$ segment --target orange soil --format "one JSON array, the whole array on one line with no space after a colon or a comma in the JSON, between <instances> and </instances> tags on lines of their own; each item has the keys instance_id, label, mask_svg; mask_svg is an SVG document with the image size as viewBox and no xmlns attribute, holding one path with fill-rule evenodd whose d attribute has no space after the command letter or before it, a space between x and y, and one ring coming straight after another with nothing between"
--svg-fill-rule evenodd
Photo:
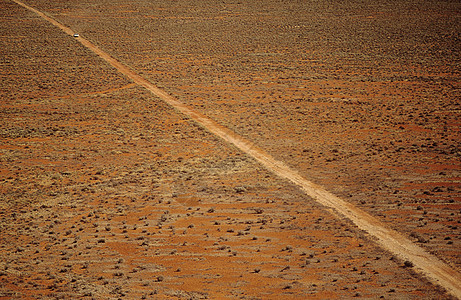
<instances>
[{"instance_id":1,"label":"orange soil","mask_svg":"<svg viewBox=\"0 0 461 300\"><path fill-rule=\"evenodd\" d=\"M230 147L131 82L74 40L11 1L1 0L2 108L0 160L1 204L0 298L67 297L126 298L341 298L348 297L433 298L450 297L380 248L354 226L305 196L295 185L274 176L235 148ZM308 7L292 7L295 17L286 18L286 9L269 1L264 8L249 2L222 7L196 6L187 2L163 3L84 3L35 1L34 6L50 14L199 111L253 141L313 181L361 207L432 252L459 270L459 114L458 75L454 63L459 56L456 49L445 43L441 59L436 51L392 60L388 46L403 52L408 42L379 44L386 55L381 60L360 62L343 57L337 47L347 42L321 29L328 24L356 42L357 38L333 23L353 19L359 29L375 19L384 24L389 16L375 13L372 19L353 15L354 5L338 15L329 7L319 7L315 16L327 23L305 30ZM295 43L302 36L316 37L317 44ZM443 6L436 8L454 18L453 9ZM405 58L409 67L402 71L398 61ZM393 17L398 12L382 4ZM376 52L363 50L372 57Z\"/></svg>"}]
</instances>

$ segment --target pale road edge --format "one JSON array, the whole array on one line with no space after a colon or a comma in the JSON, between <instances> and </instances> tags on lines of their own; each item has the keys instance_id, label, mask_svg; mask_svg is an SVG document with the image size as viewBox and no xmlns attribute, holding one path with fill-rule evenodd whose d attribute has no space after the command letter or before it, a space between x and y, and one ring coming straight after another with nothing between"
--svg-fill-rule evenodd
<instances>
[{"instance_id":1,"label":"pale road edge","mask_svg":"<svg viewBox=\"0 0 461 300\"><path fill-rule=\"evenodd\" d=\"M206 116L194 110L157 87L83 37L78 37L76 40L106 61L120 72L139 85L145 88L174 108L228 143L232 144L256 160L266 168L278 176L287 179L300 187L310 197L319 203L334 210L341 215L349 219L360 229L373 236L376 243L386 250L396 255L403 260L412 262L415 270L423 274L432 282L444 288L451 294L461 300L461 274L439 259L394 230L387 227L377 219L361 209L347 202L327 191L322 187L311 182L304 178L295 171L282 162L277 160L251 142ZM18 0L11 0L17 4L33 12L69 35L73 36L74 31L38 10Z\"/></svg>"}]
</instances>

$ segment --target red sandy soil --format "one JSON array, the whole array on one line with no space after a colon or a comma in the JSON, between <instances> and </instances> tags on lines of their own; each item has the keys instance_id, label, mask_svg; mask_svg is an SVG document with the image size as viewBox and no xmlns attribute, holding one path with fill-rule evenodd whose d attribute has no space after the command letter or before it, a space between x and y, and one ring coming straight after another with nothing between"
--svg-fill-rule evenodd
<instances>
[{"instance_id":1,"label":"red sandy soil","mask_svg":"<svg viewBox=\"0 0 461 300\"><path fill-rule=\"evenodd\" d=\"M0 96L0 298L13 298L250 298L254 299L382 297L387 298L450 298L443 290L427 282L409 266L376 246L371 239L348 222L310 199L294 185L271 174L252 159L217 138L129 80L68 35L12 1L0 0ZM27 3L65 24L177 98L252 141L309 179L365 210L408 237L459 271L461 267L460 137L459 44L461 3L425 1L417 5L404 1L341 2L295 1L225 1L218 4L210 1L60 1L54 4L44 0Z\"/></svg>"}]
</instances>

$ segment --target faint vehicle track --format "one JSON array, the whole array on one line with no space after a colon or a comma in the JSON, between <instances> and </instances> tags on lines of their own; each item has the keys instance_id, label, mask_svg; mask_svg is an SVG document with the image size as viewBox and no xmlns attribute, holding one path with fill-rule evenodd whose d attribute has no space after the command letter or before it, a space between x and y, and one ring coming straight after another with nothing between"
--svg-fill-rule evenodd
<instances>
[{"instance_id":1,"label":"faint vehicle track","mask_svg":"<svg viewBox=\"0 0 461 300\"><path fill-rule=\"evenodd\" d=\"M461 274L396 231L388 228L381 222L374 217L357 207L347 202L327 191L322 187L311 182L304 178L295 171L282 162L277 160L250 141L243 138L227 128L217 123L213 120L189 107L155 86L125 65L115 59L85 38L77 37L79 42L95 53L137 84L144 87L183 114L191 118L212 133L218 136L228 143L232 144L256 160L275 174L292 182L299 186L306 194L325 206L331 208L337 213L349 219L359 228L374 237L376 242L383 248L393 253L405 261L412 262L408 265L413 265L416 270L428 277L432 282L441 286L454 296L461 299ZM19 5L35 13L44 19L62 30L70 36L74 36L75 32L43 13L17 0L11 0Z\"/></svg>"}]
</instances>

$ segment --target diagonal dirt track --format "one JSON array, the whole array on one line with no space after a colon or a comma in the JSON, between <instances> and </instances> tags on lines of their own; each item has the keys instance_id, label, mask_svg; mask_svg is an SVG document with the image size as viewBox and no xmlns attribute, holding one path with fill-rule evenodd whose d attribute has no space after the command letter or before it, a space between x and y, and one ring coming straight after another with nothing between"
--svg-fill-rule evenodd
<instances>
[{"instance_id":1,"label":"diagonal dirt track","mask_svg":"<svg viewBox=\"0 0 461 300\"><path fill-rule=\"evenodd\" d=\"M190 117L211 132L237 147L258 161L267 168L276 174L293 182L300 186L306 194L310 196L320 203L335 210L352 221L361 229L374 236L382 247L394 253L404 259L412 262L417 269L428 277L434 282L445 288L457 297L461 297L461 289L459 285L461 278L460 274L395 231L388 229L380 222L370 215L337 197L315 184L307 180L281 162L276 160L251 142L237 135L228 129L218 124L209 118L193 110L155 86L84 38L78 38L79 42L98 55L136 83L144 87L182 113ZM44 14L19 1L12 0L18 4L32 11L70 35L74 34L72 30Z\"/></svg>"}]
</instances>

